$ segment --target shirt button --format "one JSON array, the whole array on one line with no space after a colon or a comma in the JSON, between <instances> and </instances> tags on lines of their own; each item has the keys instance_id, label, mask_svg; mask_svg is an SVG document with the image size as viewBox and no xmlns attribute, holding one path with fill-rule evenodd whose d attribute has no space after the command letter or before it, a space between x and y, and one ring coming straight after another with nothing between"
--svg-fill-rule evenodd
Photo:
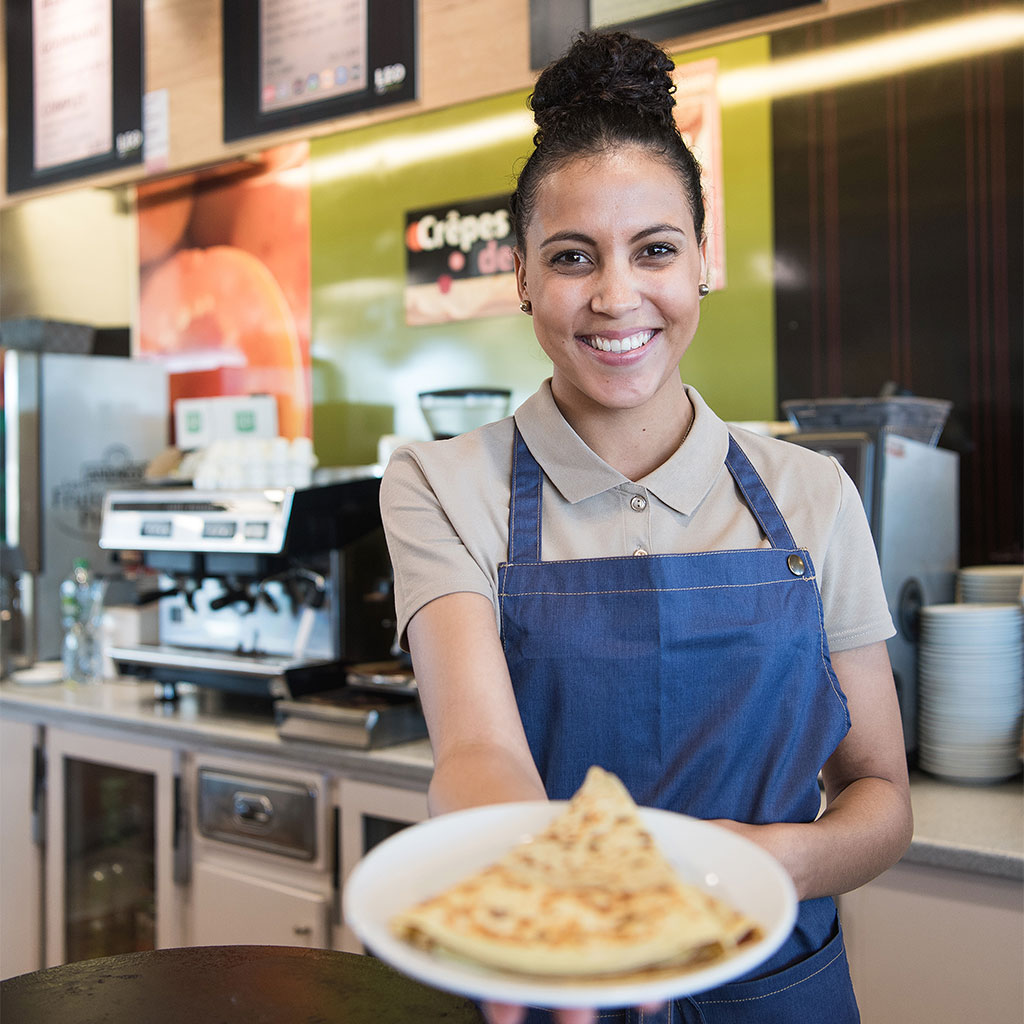
<instances>
[{"instance_id":1,"label":"shirt button","mask_svg":"<svg viewBox=\"0 0 1024 1024\"><path fill-rule=\"evenodd\" d=\"M632 554L635 556L645 556L649 553L641 547L637 547Z\"/></svg>"},{"instance_id":2,"label":"shirt button","mask_svg":"<svg viewBox=\"0 0 1024 1024\"><path fill-rule=\"evenodd\" d=\"M792 554L787 559L787 565L790 571L793 575L798 577L803 576L806 570L806 566L804 561L800 555Z\"/></svg>"},{"instance_id":3,"label":"shirt button","mask_svg":"<svg viewBox=\"0 0 1024 1024\"><path fill-rule=\"evenodd\" d=\"M633 496L630 501L630 505L633 510L637 512L642 512L647 508L648 500L641 495L638 494Z\"/></svg>"}]
</instances>

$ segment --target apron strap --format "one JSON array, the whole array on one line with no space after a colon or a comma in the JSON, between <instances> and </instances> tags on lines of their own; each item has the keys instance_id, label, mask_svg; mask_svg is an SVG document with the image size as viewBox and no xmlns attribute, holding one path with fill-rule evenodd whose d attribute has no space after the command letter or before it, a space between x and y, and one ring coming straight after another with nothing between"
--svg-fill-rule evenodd
<instances>
[{"instance_id":1,"label":"apron strap","mask_svg":"<svg viewBox=\"0 0 1024 1024\"><path fill-rule=\"evenodd\" d=\"M509 539L508 562L541 562L542 470L526 445L516 425L514 429L514 440L509 514Z\"/></svg>"},{"instance_id":2,"label":"apron strap","mask_svg":"<svg viewBox=\"0 0 1024 1024\"><path fill-rule=\"evenodd\" d=\"M730 434L726 465L765 535L773 548L796 549L794 540L775 502L761 478L733 436Z\"/></svg>"}]
</instances>

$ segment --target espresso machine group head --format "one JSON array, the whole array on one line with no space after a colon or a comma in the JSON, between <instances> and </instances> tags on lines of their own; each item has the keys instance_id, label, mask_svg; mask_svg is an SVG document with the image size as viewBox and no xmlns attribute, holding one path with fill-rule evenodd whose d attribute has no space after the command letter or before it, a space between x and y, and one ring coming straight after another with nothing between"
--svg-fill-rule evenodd
<instances>
[{"instance_id":1,"label":"espresso machine group head","mask_svg":"<svg viewBox=\"0 0 1024 1024\"><path fill-rule=\"evenodd\" d=\"M185 682L251 696L294 698L335 688L343 682L346 665L390 657L395 631L391 570L379 515L379 477L370 473L313 487L228 491L169 488L108 492L104 504L100 546L113 551L133 552L156 577L156 588L142 595L141 601L158 601L158 643L109 648L110 657L121 673L155 680L173 697L178 683Z\"/></svg>"}]
</instances>

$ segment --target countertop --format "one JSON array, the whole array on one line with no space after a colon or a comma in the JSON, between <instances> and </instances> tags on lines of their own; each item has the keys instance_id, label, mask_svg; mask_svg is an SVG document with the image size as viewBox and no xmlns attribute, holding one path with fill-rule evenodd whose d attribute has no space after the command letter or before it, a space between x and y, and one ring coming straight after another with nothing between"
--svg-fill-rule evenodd
<instances>
[{"instance_id":1,"label":"countertop","mask_svg":"<svg viewBox=\"0 0 1024 1024\"><path fill-rule=\"evenodd\" d=\"M20 684L8 681L0 683L0 712L78 729L121 728L132 738L142 737L199 748L268 756L298 764L341 773L349 777L425 791L433 771L432 751L427 738L370 751L280 737L269 703L235 697L208 688L182 687L180 697L172 702L155 699L155 685L125 678L86 686L46 683ZM40 677L45 679L45 670L36 665Z\"/></svg>"},{"instance_id":2,"label":"countertop","mask_svg":"<svg viewBox=\"0 0 1024 1024\"><path fill-rule=\"evenodd\" d=\"M117 680L91 686L72 687L53 682L0 684L0 711L11 717L78 728L123 729L134 737L142 736L190 746L270 756L304 765L340 772L353 778L425 791L434 766L428 739L365 751L279 737L271 712L208 689L188 689L173 703L156 701L154 686L132 680ZM990 785L958 785L915 770L910 780L916 832L903 861L1018 880L1024 879L1024 790L1021 778Z\"/></svg>"}]
</instances>

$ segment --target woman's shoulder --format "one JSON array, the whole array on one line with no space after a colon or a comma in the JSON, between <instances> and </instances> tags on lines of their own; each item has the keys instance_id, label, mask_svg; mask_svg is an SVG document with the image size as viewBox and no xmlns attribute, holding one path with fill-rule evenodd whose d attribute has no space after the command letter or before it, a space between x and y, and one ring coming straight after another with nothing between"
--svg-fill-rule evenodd
<instances>
[{"instance_id":1,"label":"woman's shoulder","mask_svg":"<svg viewBox=\"0 0 1024 1024\"><path fill-rule=\"evenodd\" d=\"M830 537L837 525L851 517L862 518L864 514L861 498L855 484L836 458L784 438L763 435L730 425L730 431L762 479L784 516L801 532L807 527L811 536L821 535L823 540Z\"/></svg>"},{"instance_id":2,"label":"woman's shoulder","mask_svg":"<svg viewBox=\"0 0 1024 1024\"><path fill-rule=\"evenodd\" d=\"M758 471L773 478L792 476L799 478L807 484L817 484L824 487L839 487L841 483L841 468L835 459L818 451L782 437L758 433L735 424L728 424L730 433Z\"/></svg>"},{"instance_id":3,"label":"woman's shoulder","mask_svg":"<svg viewBox=\"0 0 1024 1024\"><path fill-rule=\"evenodd\" d=\"M414 473L425 479L435 487L459 483L471 485L470 490L478 490L484 481L492 477L508 479L511 463L514 420L509 416L454 437L440 440L406 442L394 451L384 472L384 485Z\"/></svg>"}]
</instances>

